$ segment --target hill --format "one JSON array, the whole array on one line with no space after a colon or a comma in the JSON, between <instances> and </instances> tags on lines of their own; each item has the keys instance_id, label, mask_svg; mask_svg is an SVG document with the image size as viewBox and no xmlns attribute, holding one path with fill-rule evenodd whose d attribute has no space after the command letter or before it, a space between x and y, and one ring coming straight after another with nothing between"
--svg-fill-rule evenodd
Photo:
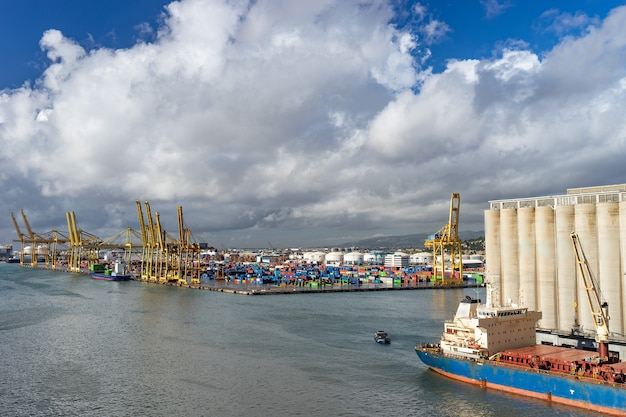
<instances>
[{"instance_id":1,"label":"hill","mask_svg":"<svg viewBox=\"0 0 626 417\"><path fill-rule=\"evenodd\" d=\"M397 236L385 236L365 239L361 240L342 243L339 247L367 249L371 250L378 249L391 249L414 248L419 248L424 247L424 242L428 235L424 233L425 234L416 234ZM476 239L484 236L484 231L463 231L458 233L460 238L463 241Z\"/></svg>"}]
</instances>

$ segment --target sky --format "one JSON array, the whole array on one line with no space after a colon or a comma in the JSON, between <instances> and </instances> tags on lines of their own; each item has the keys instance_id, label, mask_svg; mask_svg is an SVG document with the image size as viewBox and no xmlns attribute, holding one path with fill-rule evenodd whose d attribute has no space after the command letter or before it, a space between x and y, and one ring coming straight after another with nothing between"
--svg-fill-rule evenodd
<instances>
[{"instance_id":1,"label":"sky","mask_svg":"<svg viewBox=\"0 0 626 417\"><path fill-rule=\"evenodd\" d=\"M544 1L534 0L419 1L401 0L320 0L312 3L283 0L106 0L10 0L0 3L0 214L0 243L9 244L18 237L9 214L14 212L23 233L22 209L35 233L56 230L67 234L66 212L73 211L80 229L105 239L129 227L139 230L136 201L148 201L169 234L177 235L177 206L183 206L184 222L197 240L219 248L290 247L332 247L350 241L379 236L433 233L447 222L451 193L461 193L459 230L484 230L484 213L490 200L564 194L567 188L626 183L626 8L621 1L599 0Z\"/></svg>"}]
</instances>

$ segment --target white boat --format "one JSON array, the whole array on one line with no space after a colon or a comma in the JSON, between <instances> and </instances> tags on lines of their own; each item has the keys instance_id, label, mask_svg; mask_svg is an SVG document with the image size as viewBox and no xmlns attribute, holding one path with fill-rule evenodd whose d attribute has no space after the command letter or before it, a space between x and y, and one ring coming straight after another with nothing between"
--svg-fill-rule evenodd
<instances>
[{"instance_id":1,"label":"white boat","mask_svg":"<svg viewBox=\"0 0 626 417\"><path fill-rule=\"evenodd\" d=\"M374 340L378 343L383 344L387 344L391 342L391 340L389 336L386 332L382 330L378 330L378 331L374 333Z\"/></svg>"}]
</instances>

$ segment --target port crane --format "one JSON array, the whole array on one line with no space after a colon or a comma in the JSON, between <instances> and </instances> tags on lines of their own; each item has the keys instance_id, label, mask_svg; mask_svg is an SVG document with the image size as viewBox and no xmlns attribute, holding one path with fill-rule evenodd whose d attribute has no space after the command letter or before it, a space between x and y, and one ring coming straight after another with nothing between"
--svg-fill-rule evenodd
<instances>
[{"instance_id":1,"label":"port crane","mask_svg":"<svg viewBox=\"0 0 626 417\"><path fill-rule=\"evenodd\" d=\"M66 212L66 218L68 227L70 246L68 249L68 272L81 272L82 266L82 260L86 259L88 265L98 262L100 245L102 243L102 239L78 228L75 214L72 210L71 212Z\"/></svg>"},{"instance_id":2,"label":"port crane","mask_svg":"<svg viewBox=\"0 0 626 417\"><path fill-rule=\"evenodd\" d=\"M35 233L34 233L29 223L23 210L20 210L20 213L29 236L29 242L31 245L31 267L37 267L38 256L39 242L42 239Z\"/></svg>"},{"instance_id":3,"label":"port crane","mask_svg":"<svg viewBox=\"0 0 626 417\"><path fill-rule=\"evenodd\" d=\"M445 253L449 253L451 268L451 277L449 282L457 282L462 280L462 245L458 235L460 207L460 193L451 193L448 223L433 235L430 235L425 241L426 248L431 249L433 253L433 282L438 285L446 285L445 276ZM454 276L458 270L458 279Z\"/></svg>"},{"instance_id":4,"label":"port crane","mask_svg":"<svg viewBox=\"0 0 626 417\"><path fill-rule=\"evenodd\" d=\"M130 265L134 259L135 255L143 245L143 241L140 233L128 226L127 228L119 232L108 238L103 239L99 244L100 249L119 250L123 252L123 260L126 264Z\"/></svg>"},{"instance_id":5,"label":"port crane","mask_svg":"<svg viewBox=\"0 0 626 417\"><path fill-rule=\"evenodd\" d=\"M148 268L149 264L151 267L152 251L152 243L150 230L148 225L146 225L144 218L143 210L141 204L138 199L136 202L137 209L140 228L140 232L142 241L142 250L140 274L140 278L145 280L149 280ZM150 203L146 202L148 214L150 212L149 208L149 204Z\"/></svg>"},{"instance_id":6,"label":"port crane","mask_svg":"<svg viewBox=\"0 0 626 417\"><path fill-rule=\"evenodd\" d=\"M599 287L592 273L587 259L583 250L577 233L571 232L571 238L576 260L581 276L583 283L596 330L596 335L595 339L598 344L598 354L602 360L608 360L609 325L608 302L601 302L599 294Z\"/></svg>"},{"instance_id":7,"label":"port crane","mask_svg":"<svg viewBox=\"0 0 626 417\"><path fill-rule=\"evenodd\" d=\"M13 213L10 213L12 221L19 239L13 241L21 243L20 258L20 264L24 266L25 245L30 244L31 255L30 266L37 267L40 256L44 258L44 263L46 268L56 269L57 257L62 249L61 245L68 243L69 239L65 236L56 230L52 230L48 232L40 234L33 231L23 210L20 210L21 217L28 232L28 237L22 232Z\"/></svg>"},{"instance_id":8,"label":"port crane","mask_svg":"<svg viewBox=\"0 0 626 417\"><path fill-rule=\"evenodd\" d=\"M20 255L20 265L23 265L24 259L24 250L26 239L25 235L23 233L20 228L14 215L12 211L10 214L19 240L13 240L16 242L20 242L21 244Z\"/></svg>"},{"instance_id":9,"label":"port crane","mask_svg":"<svg viewBox=\"0 0 626 417\"><path fill-rule=\"evenodd\" d=\"M178 226L178 237L176 238L167 233L162 226L159 213L155 211L154 220L149 202L145 201L146 214L145 218L140 202L136 201L144 249L142 256L142 279L160 282L176 282L183 285L200 283L201 266L200 259L200 245L194 241L191 231L184 223L182 206L177 206Z\"/></svg>"},{"instance_id":10,"label":"port crane","mask_svg":"<svg viewBox=\"0 0 626 417\"><path fill-rule=\"evenodd\" d=\"M193 236L190 229L184 225L182 206L177 206L179 237L178 251L179 265L179 272L178 274L180 283L186 284L189 276L191 280L191 284L200 284L200 273L201 264L200 245L193 240Z\"/></svg>"}]
</instances>

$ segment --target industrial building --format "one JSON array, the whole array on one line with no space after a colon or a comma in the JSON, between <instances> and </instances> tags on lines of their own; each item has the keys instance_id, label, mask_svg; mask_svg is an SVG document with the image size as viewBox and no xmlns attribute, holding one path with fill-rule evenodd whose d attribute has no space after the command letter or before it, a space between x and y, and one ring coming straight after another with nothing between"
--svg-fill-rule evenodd
<instances>
[{"instance_id":1,"label":"industrial building","mask_svg":"<svg viewBox=\"0 0 626 417\"><path fill-rule=\"evenodd\" d=\"M572 231L577 234L591 271L598 284L602 299L608 303L610 320L610 338L617 342L624 342L626 331L626 289L624 285L626 264L626 184L569 189L562 195L489 201L490 207L485 212L486 278L496 284L490 298L503 305L515 304L542 311L543 315L539 325L547 334L578 335L595 336L595 325L583 283L578 268L571 237Z\"/></svg>"}]
</instances>

